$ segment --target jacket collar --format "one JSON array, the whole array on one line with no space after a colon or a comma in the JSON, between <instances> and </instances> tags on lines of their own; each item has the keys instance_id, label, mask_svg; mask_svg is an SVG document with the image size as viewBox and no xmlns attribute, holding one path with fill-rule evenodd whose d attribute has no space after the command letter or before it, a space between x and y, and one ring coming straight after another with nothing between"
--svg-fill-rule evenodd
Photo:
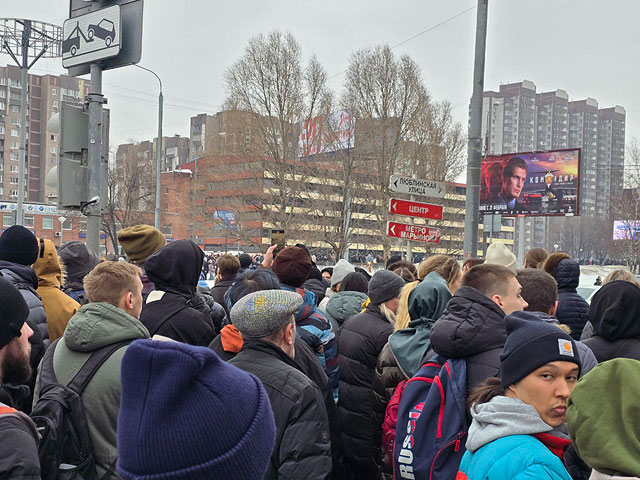
<instances>
[{"instance_id":1,"label":"jacket collar","mask_svg":"<svg viewBox=\"0 0 640 480\"><path fill-rule=\"evenodd\" d=\"M250 350L257 351L277 358L292 367L304 373L304 372L297 362L277 346L267 341L260 339L245 339L241 351Z\"/></svg>"}]
</instances>

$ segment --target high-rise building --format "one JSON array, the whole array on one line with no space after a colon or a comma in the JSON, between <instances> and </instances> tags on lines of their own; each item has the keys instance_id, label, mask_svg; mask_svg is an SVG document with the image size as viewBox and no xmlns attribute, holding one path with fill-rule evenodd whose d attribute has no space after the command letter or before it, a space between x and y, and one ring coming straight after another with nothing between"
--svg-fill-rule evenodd
<instances>
[{"instance_id":1,"label":"high-rise building","mask_svg":"<svg viewBox=\"0 0 640 480\"><path fill-rule=\"evenodd\" d=\"M62 101L81 103L89 89L89 81L66 76L46 75L41 76L28 74L27 149L25 159L25 201L42 203L55 201L56 191L44 185L46 174L57 163L59 142L58 135L47 130L47 124L50 117L59 110ZM20 128L21 114L20 110L22 89L21 80L21 71L18 67L10 65L5 67L0 67L0 199L12 201L18 200L18 170L20 150Z\"/></svg>"},{"instance_id":2,"label":"high-rise building","mask_svg":"<svg viewBox=\"0 0 640 480\"><path fill-rule=\"evenodd\" d=\"M580 215L610 218L615 214L616 197L622 194L623 176L625 133L625 109L619 106L604 109L600 109L597 101L591 98L571 102L566 91L560 90L537 93L534 82L524 81L500 86L499 91L488 91L484 93L482 130L483 142L483 152L487 154L503 154L521 152L542 151L569 148L581 148L580 173ZM548 243L550 222L548 217L526 218L519 222L523 230L516 235L519 252L539 246L551 249Z\"/></svg>"}]
</instances>

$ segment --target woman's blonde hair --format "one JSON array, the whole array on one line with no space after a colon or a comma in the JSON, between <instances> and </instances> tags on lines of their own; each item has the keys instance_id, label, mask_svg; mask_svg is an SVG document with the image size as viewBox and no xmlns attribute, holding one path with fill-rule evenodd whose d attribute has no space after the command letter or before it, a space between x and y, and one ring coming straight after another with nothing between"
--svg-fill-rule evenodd
<instances>
[{"instance_id":1,"label":"woman's blonde hair","mask_svg":"<svg viewBox=\"0 0 640 480\"><path fill-rule=\"evenodd\" d=\"M399 305L395 317L395 330L401 330L407 328L411 319L410 319L408 302L410 294L420 282L419 281L415 281L406 284L402 289L400 294L399 301Z\"/></svg>"},{"instance_id":2,"label":"woman's blonde hair","mask_svg":"<svg viewBox=\"0 0 640 480\"><path fill-rule=\"evenodd\" d=\"M632 283L640 288L640 282L634 274L627 270L619 269L611 272L606 276L601 285L605 285L611 282L616 281L626 281Z\"/></svg>"},{"instance_id":3,"label":"woman's blonde hair","mask_svg":"<svg viewBox=\"0 0 640 480\"><path fill-rule=\"evenodd\" d=\"M456 282L461 274L461 269L457 260L446 255L439 254L428 258L421 263L418 268L418 277L421 282L429 273L434 272L438 273L447 283L450 286Z\"/></svg>"}]
</instances>

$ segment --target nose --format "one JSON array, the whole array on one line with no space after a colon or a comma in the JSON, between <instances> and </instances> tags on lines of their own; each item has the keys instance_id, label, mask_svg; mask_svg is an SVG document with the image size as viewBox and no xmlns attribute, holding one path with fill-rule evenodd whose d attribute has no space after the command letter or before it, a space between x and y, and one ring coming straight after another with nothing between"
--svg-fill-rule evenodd
<instances>
[{"instance_id":1,"label":"nose","mask_svg":"<svg viewBox=\"0 0 640 480\"><path fill-rule=\"evenodd\" d=\"M524 300L525 299L521 297L522 307L523 310L527 308L530 305Z\"/></svg>"},{"instance_id":2,"label":"nose","mask_svg":"<svg viewBox=\"0 0 640 480\"><path fill-rule=\"evenodd\" d=\"M571 390L570 386L566 379L563 378L559 380L556 392L556 396L559 398L567 398L570 396Z\"/></svg>"},{"instance_id":3,"label":"nose","mask_svg":"<svg viewBox=\"0 0 640 480\"><path fill-rule=\"evenodd\" d=\"M25 322L26 329L26 333L27 339L31 337L34 333L30 326Z\"/></svg>"}]
</instances>

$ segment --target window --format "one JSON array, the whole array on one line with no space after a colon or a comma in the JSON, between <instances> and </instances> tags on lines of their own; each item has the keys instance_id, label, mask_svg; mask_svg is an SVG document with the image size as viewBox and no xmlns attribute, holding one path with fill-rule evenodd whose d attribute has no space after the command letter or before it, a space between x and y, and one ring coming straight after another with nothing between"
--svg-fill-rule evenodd
<instances>
[{"instance_id":1,"label":"window","mask_svg":"<svg viewBox=\"0 0 640 480\"><path fill-rule=\"evenodd\" d=\"M5 132L5 128L4 126L0 126L0 134L4 134Z\"/></svg>"},{"instance_id":2,"label":"window","mask_svg":"<svg viewBox=\"0 0 640 480\"><path fill-rule=\"evenodd\" d=\"M80 221L79 230L82 232L86 232L87 230L87 222L85 221Z\"/></svg>"},{"instance_id":3,"label":"window","mask_svg":"<svg viewBox=\"0 0 640 480\"><path fill-rule=\"evenodd\" d=\"M56 136L55 134L51 134L50 136L50 140L52 141L56 141Z\"/></svg>"},{"instance_id":4,"label":"window","mask_svg":"<svg viewBox=\"0 0 640 480\"><path fill-rule=\"evenodd\" d=\"M56 100L54 100L52 106L53 104L53 108L58 108L59 104L60 103Z\"/></svg>"},{"instance_id":5,"label":"window","mask_svg":"<svg viewBox=\"0 0 640 480\"><path fill-rule=\"evenodd\" d=\"M52 95L57 95L57 90L56 88L52 88L52 92L51 90Z\"/></svg>"},{"instance_id":6,"label":"window","mask_svg":"<svg viewBox=\"0 0 640 480\"><path fill-rule=\"evenodd\" d=\"M15 129L12 129L11 131L11 135L15 137L19 137L19 131Z\"/></svg>"},{"instance_id":7,"label":"window","mask_svg":"<svg viewBox=\"0 0 640 480\"><path fill-rule=\"evenodd\" d=\"M42 218L42 227L43 229L52 230L54 221L53 217L46 217L46 216Z\"/></svg>"},{"instance_id":8,"label":"window","mask_svg":"<svg viewBox=\"0 0 640 480\"><path fill-rule=\"evenodd\" d=\"M18 149L20 148L20 144L21 143L13 141L15 142L11 142L11 148L14 149Z\"/></svg>"},{"instance_id":9,"label":"window","mask_svg":"<svg viewBox=\"0 0 640 480\"><path fill-rule=\"evenodd\" d=\"M63 230L72 230L72 226L71 221L67 219L63 224L62 226Z\"/></svg>"},{"instance_id":10,"label":"window","mask_svg":"<svg viewBox=\"0 0 640 480\"><path fill-rule=\"evenodd\" d=\"M12 117L12 122L10 122L14 125L20 126L20 119L18 117L14 117L13 119Z\"/></svg>"},{"instance_id":11,"label":"window","mask_svg":"<svg viewBox=\"0 0 640 480\"><path fill-rule=\"evenodd\" d=\"M18 178L16 177L10 177L10 183L13 184L17 185L18 183Z\"/></svg>"},{"instance_id":12,"label":"window","mask_svg":"<svg viewBox=\"0 0 640 480\"><path fill-rule=\"evenodd\" d=\"M5 110L6 108L6 106L4 102L0 102L0 110Z\"/></svg>"},{"instance_id":13,"label":"window","mask_svg":"<svg viewBox=\"0 0 640 480\"><path fill-rule=\"evenodd\" d=\"M13 214L9 214L5 213L3 216L3 227L9 227L14 225L14 223Z\"/></svg>"},{"instance_id":14,"label":"window","mask_svg":"<svg viewBox=\"0 0 640 480\"><path fill-rule=\"evenodd\" d=\"M19 191L11 189L13 190L10 190L10 192L9 196L12 197L17 198L18 194L18 192Z\"/></svg>"},{"instance_id":15,"label":"window","mask_svg":"<svg viewBox=\"0 0 640 480\"><path fill-rule=\"evenodd\" d=\"M21 81L12 79L9 79L9 83L10 87L19 88L21 88Z\"/></svg>"},{"instance_id":16,"label":"window","mask_svg":"<svg viewBox=\"0 0 640 480\"><path fill-rule=\"evenodd\" d=\"M24 218L24 226L27 228L34 228L34 216L32 215L25 215Z\"/></svg>"},{"instance_id":17,"label":"window","mask_svg":"<svg viewBox=\"0 0 640 480\"><path fill-rule=\"evenodd\" d=\"M14 113L20 113L20 107L17 105L12 105L11 111Z\"/></svg>"},{"instance_id":18,"label":"window","mask_svg":"<svg viewBox=\"0 0 640 480\"><path fill-rule=\"evenodd\" d=\"M15 161L19 161L19 155L16 153L10 153L10 160Z\"/></svg>"},{"instance_id":19,"label":"window","mask_svg":"<svg viewBox=\"0 0 640 480\"><path fill-rule=\"evenodd\" d=\"M3 77L1 78L0 79L0 85L5 86L6 84L6 79L7 78Z\"/></svg>"},{"instance_id":20,"label":"window","mask_svg":"<svg viewBox=\"0 0 640 480\"><path fill-rule=\"evenodd\" d=\"M0 89L0 98L6 98L6 93L5 89Z\"/></svg>"},{"instance_id":21,"label":"window","mask_svg":"<svg viewBox=\"0 0 640 480\"><path fill-rule=\"evenodd\" d=\"M10 167L10 171L13 173L18 173L19 170L19 166L15 165L11 165Z\"/></svg>"},{"instance_id":22,"label":"window","mask_svg":"<svg viewBox=\"0 0 640 480\"><path fill-rule=\"evenodd\" d=\"M57 147L53 146L51 147L50 148L50 153L56 154L57 152Z\"/></svg>"}]
</instances>

